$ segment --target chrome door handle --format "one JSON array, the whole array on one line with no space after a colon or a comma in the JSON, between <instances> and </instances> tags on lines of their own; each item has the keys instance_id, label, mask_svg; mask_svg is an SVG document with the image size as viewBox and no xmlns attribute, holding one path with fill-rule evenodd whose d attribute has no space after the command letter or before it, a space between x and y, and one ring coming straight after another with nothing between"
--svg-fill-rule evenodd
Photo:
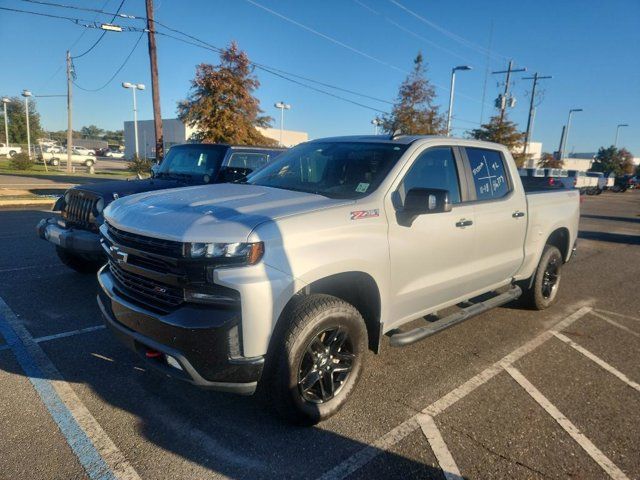
<instances>
[{"instance_id":1,"label":"chrome door handle","mask_svg":"<svg viewBox=\"0 0 640 480\"><path fill-rule=\"evenodd\" d=\"M513 218L525 217L525 213L521 211L515 211L512 215Z\"/></svg>"},{"instance_id":2,"label":"chrome door handle","mask_svg":"<svg viewBox=\"0 0 640 480\"><path fill-rule=\"evenodd\" d=\"M455 226L459 228L463 228L469 226L470 226L474 223L473 222L472 220L461 219L460 221L456 222Z\"/></svg>"}]
</instances>

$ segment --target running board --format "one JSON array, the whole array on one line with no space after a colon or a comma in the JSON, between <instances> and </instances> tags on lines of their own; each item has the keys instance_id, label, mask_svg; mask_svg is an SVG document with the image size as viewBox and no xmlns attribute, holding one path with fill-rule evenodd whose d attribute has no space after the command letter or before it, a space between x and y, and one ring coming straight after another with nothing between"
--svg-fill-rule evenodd
<instances>
[{"instance_id":1,"label":"running board","mask_svg":"<svg viewBox=\"0 0 640 480\"><path fill-rule=\"evenodd\" d=\"M505 304L517 299L521 296L522 292L521 287L515 286L509 290L485 301L474 304L448 316L438 320L426 326L416 328L410 331L394 333L390 337L390 346L399 347L409 345L462 322L491 309Z\"/></svg>"}]
</instances>

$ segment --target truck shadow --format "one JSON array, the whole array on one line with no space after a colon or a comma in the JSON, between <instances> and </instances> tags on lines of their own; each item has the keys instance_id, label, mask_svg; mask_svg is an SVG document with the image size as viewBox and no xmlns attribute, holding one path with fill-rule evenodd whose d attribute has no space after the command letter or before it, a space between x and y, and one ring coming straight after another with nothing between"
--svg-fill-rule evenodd
<instances>
[{"instance_id":1,"label":"truck shadow","mask_svg":"<svg viewBox=\"0 0 640 480\"><path fill-rule=\"evenodd\" d=\"M633 245L640 245L640 234L636 235L593 231L579 231L578 238L588 240L592 240L604 242Z\"/></svg>"},{"instance_id":2,"label":"truck shadow","mask_svg":"<svg viewBox=\"0 0 640 480\"><path fill-rule=\"evenodd\" d=\"M270 408L268 394L261 390L253 398L205 391L150 370L142 359L116 341L107 330L93 332L41 343L43 349L66 381L70 383L104 429L145 478L175 475L201 477L208 471L236 479L279 478L317 478L366 447L377 438L374 425L383 423L362 409L366 406L351 402L337 415L317 427L308 428L292 426L281 421ZM95 300L98 285L92 276L77 274L68 270L56 271L54 283L41 277L45 273L37 269L32 273L0 279L0 293L19 316L34 337L100 324L100 313ZM349 478L443 479L441 470L421 461L390 451L374 450L373 460L354 473ZM0 368L17 375L25 375L5 350L0 356ZM0 226L16 224L24 211L0 211ZM358 432L366 442L338 433L345 430ZM421 449L429 452L429 446L419 430L414 435L420 435ZM55 263L53 250L49 248L46 263ZM370 425L370 433L362 429L363 416ZM146 452L133 460L137 450ZM74 292L70 296L59 292Z\"/></svg>"},{"instance_id":3,"label":"truck shadow","mask_svg":"<svg viewBox=\"0 0 640 480\"><path fill-rule=\"evenodd\" d=\"M614 221L619 222L640 223L640 218L625 217L611 216L601 215L587 214L581 213L581 218L585 218L603 220Z\"/></svg>"}]
</instances>

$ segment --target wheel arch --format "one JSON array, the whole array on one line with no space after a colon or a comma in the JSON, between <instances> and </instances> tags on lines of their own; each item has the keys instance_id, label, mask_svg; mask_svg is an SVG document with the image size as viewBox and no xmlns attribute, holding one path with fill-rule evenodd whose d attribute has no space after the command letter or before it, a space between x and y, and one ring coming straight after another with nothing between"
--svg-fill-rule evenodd
<instances>
[{"instance_id":1,"label":"wheel arch","mask_svg":"<svg viewBox=\"0 0 640 480\"><path fill-rule=\"evenodd\" d=\"M377 353L379 353L382 333L381 316L381 299L380 290L376 281L370 274L360 271L350 271L330 275L315 280L296 292L287 303L280 314L271 338L269 349L272 350L272 343L280 338L287 323L285 319L296 303L306 296L314 294L325 294L337 297L353 305L360 313L364 319L367 330L369 349Z\"/></svg>"},{"instance_id":2,"label":"wheel arch","mask_svg":"<svg viewBox=\"0 0 640 480\"><path fill-rule=\"evenodd\" d=\"M566 262L571 249L570 242L570 235L569 230L565 227L560 227L553 231L548 237L544 245L552 245L559 249L561 253L564 262Z\"/></svg>"}]
</instances>

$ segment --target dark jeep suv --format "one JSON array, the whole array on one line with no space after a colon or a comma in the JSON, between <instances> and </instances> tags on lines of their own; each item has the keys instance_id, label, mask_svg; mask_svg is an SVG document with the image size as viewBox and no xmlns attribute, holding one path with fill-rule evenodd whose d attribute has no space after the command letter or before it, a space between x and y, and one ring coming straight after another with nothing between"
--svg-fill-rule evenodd
<instances>
[{"instance_id":1,"label":"dark jeep suv","mask_svg":"<svg viewBox=\"0 0 640 480\"><path fill-rule=\"evenodd\" d=\"M43 219L37 225L38 236L54 244L59 257L64 264L81 273L95 272L106 260L99 241L99 228L103 221L102 211L111 202L121 197L138 193L212 183L221 183L240 180L253 171L260 169L280 154L284 149L224 145L220 144L182 144L171 147L162 163L154 168L150 179L115 181L81 185L69 189L53 206L53 211L59 211L61 216Z\"/></svg>"}]
</instances>

